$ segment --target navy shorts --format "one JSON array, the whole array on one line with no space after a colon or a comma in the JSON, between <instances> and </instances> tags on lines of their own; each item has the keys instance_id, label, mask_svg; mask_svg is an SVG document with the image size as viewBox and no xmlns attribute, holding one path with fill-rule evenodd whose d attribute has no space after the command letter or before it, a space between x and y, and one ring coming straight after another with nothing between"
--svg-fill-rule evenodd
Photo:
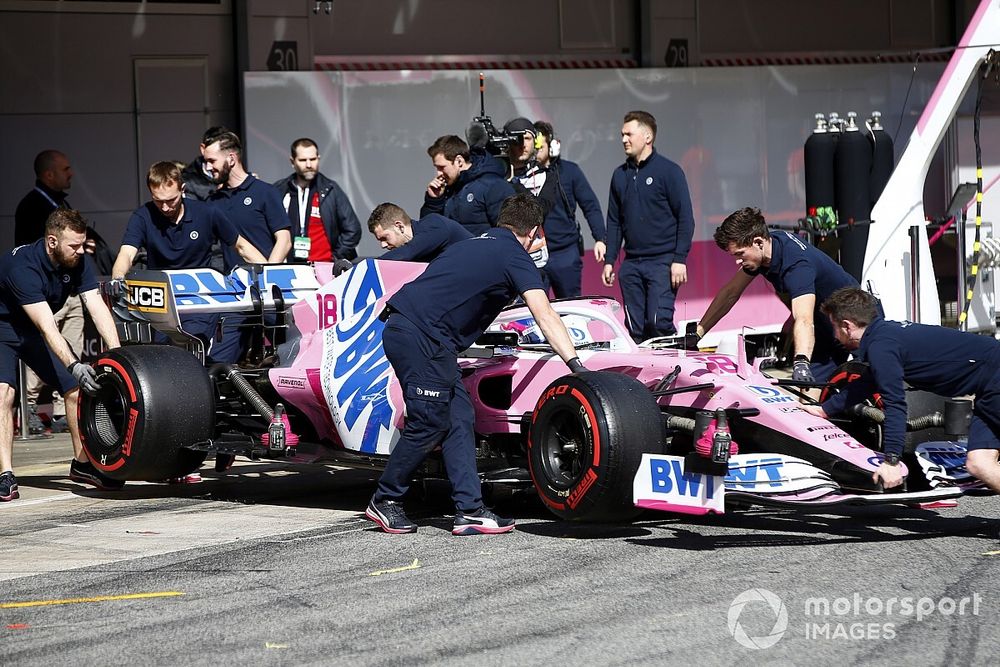
<instances>
[{"instance_id":1,"label":"navy shorts","mask_svg":"<svg viewBox=\"0 0 1000 667\"><path fill-rule=\"evenodd\" d=\"M62 395L78 387L77 381L49 349L42 336L39 334L26 336L19 341L0 341L0 381L14 387L18 387L18 361L23 360L27 366L31 368L46 385L58 389Z\"/></svg>"},{"instance_id":2,"label":"navy shorts","mask_svg":"<svg viewBox=\"0 0 1000 667\"><path fill-rule=\"evenodd\" d=\"M967 450L985 449L1000 450L1000 395L1000 378L995 378L992 382L975 395L972 420L970 424Z\"/></svg>"}]
</instances>

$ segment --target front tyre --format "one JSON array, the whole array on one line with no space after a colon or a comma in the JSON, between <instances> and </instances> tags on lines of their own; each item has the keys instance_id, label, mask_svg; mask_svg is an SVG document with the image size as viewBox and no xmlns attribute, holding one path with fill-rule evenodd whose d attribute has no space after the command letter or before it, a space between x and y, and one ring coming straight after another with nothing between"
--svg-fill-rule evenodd
<instances>
[{"instance_id":1,"label":"front tyre","mask_svg":"<svg viewBox=\"0 0 1000 667\"><path fill-rule=\"evenodd\" d=\"M93 464L106 475L114 479L156 481L185 475L197 469L206 458L206 453L189 450L184 447L209 440L214 433L215 391L206 370L192 354L170 345L136 345L117 348L102 354L94 364L100 388L95 397L81 392L79 415L80 432L85 450Z\"/></svg>"},{"instance_id":2,"label":"front tyre","mask_svg":"<svg viewBox=\"0 0 1000 667\"><path fill-rule=\"evenodd\" d=\"M632 504L632 483L644 453L664 453L664 432L660 409L649 389L635 379L621 374L596 371L565 376L551 383L543 393L532 415L528 444L529 469L536 488L545 505L559 517L572 520L602 522L628 520L642 511Z\"/></svg>"}]
</instances>

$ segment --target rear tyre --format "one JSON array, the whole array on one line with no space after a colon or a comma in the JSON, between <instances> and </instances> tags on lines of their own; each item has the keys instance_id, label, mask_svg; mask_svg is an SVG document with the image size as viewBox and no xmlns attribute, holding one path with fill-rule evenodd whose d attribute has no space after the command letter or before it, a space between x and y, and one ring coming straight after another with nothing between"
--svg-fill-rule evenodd
<instances>
[{"instance_id":1,"label":"rear tyre","mask_svg":"<svg viewBox=\"0 0 1000 667\"><path fill-rule=\"evenodd\" d=\"M184 447L207 441L214 433L215 394L212 382L203 366L192 354L170 345L136 345L117 348L101 355L95 363L100 389L93 398L81 392L79 419L81 435L86 452L96 467L112 479L153 481L183 476L197 469L206 458L206 453L189 450Z\"/></svg>"},{"instance_id":2,"label":"rear tyre","mask_svg":"<svg viewBox=\"0 0 1000 667\"><path fill-rule=\"evenodd\" d=\"M532 415L528 444L530 473L540 497L551 512L564 519L597 522L621 521L635 517L642 511L632 503L632 487L643 453L663 454L664 450L664 431L660 409L649 389L635 379L618 373L586 372L563 377L551 383L541 396Z\"/></svg>"}]
</instances>

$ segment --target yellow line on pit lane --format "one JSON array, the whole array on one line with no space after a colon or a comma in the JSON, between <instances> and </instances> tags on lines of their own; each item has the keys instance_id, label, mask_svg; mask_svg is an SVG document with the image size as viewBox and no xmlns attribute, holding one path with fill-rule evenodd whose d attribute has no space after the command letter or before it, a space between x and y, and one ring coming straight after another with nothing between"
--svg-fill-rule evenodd
<instances>
[{"instance_id":1,"label":"yellow line on pit lane","mask_svg":"<svg viewBox=\"0 0 1000 667\"><path fill-rule=\"evenodd\" d=\"M380 576L386 574L392 574L407 571L420 569L419 560L415 558L413 562L409 565L400 567L376 571L369 573L369 576Z\"/></svg>"},{"instance_id":2,"label":"yellow line on pit lane","mask_svg":"<svg viewBox=\"0 0 1000 667\"><path fill-rule=\"evenodd\" d=\"M141 593L110 596L97 596L93 597L52 600L0 603L0 609L19 608L58 605L128 600L181 596L186 593L174 591L166 591L162 592Z\"/></svg>"}]
</instances>

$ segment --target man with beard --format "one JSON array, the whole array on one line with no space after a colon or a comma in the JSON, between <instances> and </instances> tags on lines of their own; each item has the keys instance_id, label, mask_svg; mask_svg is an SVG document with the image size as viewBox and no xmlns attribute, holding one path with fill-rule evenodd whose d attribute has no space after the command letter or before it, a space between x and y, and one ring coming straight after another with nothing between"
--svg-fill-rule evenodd
<instances>
[{"instance_id":1,"label":"man with beard","mask_svg":"<svg viewBox=\"0 0 1000 667\"><path fill-rule=\"evenodd\" d=\"M282 203L288 215L294 235L292 257L297 262L330 262L336 259L352 260L357 257L356 247L362 237L360 223L346 194L335 181L331 180L319 171L320 157L317 144L311 138L299 138L292 143L290 158L294 173L274 183L282 197Z\"/></svg>"},{"instance_id":2,"label":"man with beard","mask_svg":"<svg viewBox=\"0 0 1000 667\"><path fill-rule=\"evenodd\" d=\"M237 232L268 258L268 263L283 263L292 245L289 220L282 206L278 191L272 186L249 174L242 163L242 146L239 138L233 133L227 131L205 148L204 157L216 183L222 187L211 195L210 202L221 210L235 227ZM220 363L236 363L243 358L255 332L253 327L243 326L246 319L244 315L232 315L223 318L224 335L213 351L213 358ZM226 272L241 263L235 248L227 247L224 251Z\"/></svg>"},{"instance_id":3,"label":"man with beard","mask_svg":"<svg viewBox=\"0 0 1000 667\"><path fill-rule=\"evenodd\" d=\"M147 250L147 268L155 270L199 268L209 266L213 244L218 241L225 247L232 247L246 263L264 263L268 260L242 236L238 234L230 221L215 207L200 201L184 198L180 170L174 162L164 161L150 166L146 182L153 199L133 212L129 220L112 273L113 280L122 280L131 268L140 248ZM217 314L195 314L182 317L181 322L185 331L202 339L209 355L218 318ZM164 343L167 337L160 334Z\"/></svg>"},{"instance_id":4,"label":"man with beard","mask_svg":"<svg viewBox=\"0 0 1000 667\"><path fill-rule=\"evenodd\" d=\"M207 146L214 142L217 138L231 131L223 126L214 126L207 129L203 134L199 147L199 155L191 162L182 168L181 175L184 197L189 199L193 198L202 201L208 201L212 193L218 189L218 185L214 180L211 171L207 166L204 157L204 153Z\"/></svg>"},{"instance_id":5,"label":"man with beard","mask_svg":"<svg viewBox=\"0 0 1000 667\"><path fill-rule=\"evenodd\" d=\"M421 219L434 212L462 224L473 235L481 234L496 226L501 205L505 199L515 193L513 186L504 179L505 167L503 162L482 149L470 150L468 144L456 135L447 135L438 138L427 150L437 173L428 185L420 215Z\"/></svg>"},{"instance_id":6,"label":"man with beard","mask_svg":"<svg viewBox=\"0 0 1000 667\"><path fill-rule=\"evenodd\" d=\"M124 484L108 478L90 462L82 446L77 422L79 389L92 393L99 389L94 368L80 362L57 328L53 313L59 310L71 294L78 294L108 348L118 348L119 340L112 316L98 292L98 283L85 249L87 225L78 211L58 208L48 217L44 237L31 244L17 247L0 263L0 501L9 501L20 497L12 463L13 435L12 419L18 364L21 359L45 382L59 389L66 402L68 423L74 450L74 458L70 467L70 479L104 490L119 490Z\"/></svg>"}]
</instances>

